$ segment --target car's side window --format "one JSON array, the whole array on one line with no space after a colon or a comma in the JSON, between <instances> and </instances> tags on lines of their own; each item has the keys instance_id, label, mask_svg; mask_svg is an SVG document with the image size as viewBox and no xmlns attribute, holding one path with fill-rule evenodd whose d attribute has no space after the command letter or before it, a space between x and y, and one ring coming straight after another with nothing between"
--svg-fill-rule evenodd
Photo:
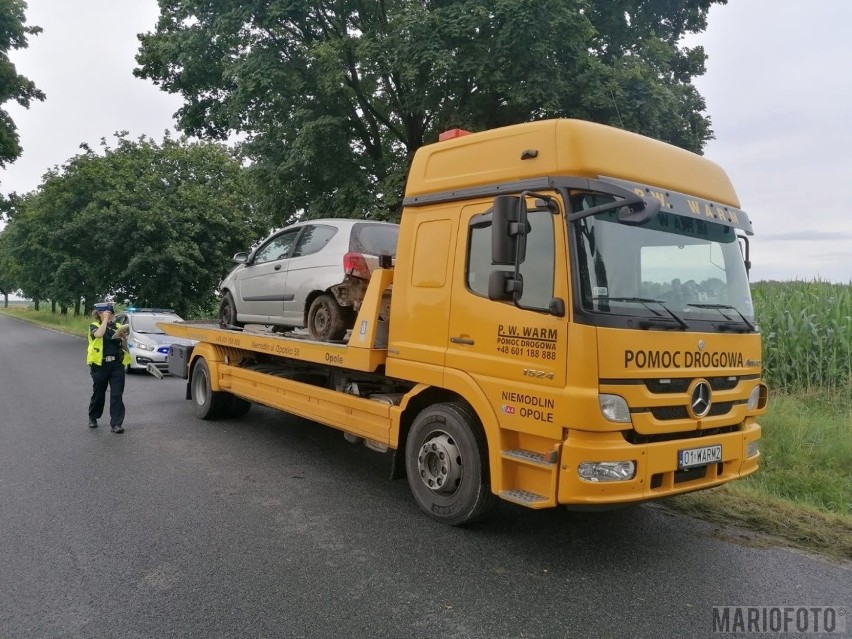
<instances>
[{"instance_id":1,"label":"car's side window","mask_svg":"<svg viewBox=\"0 0 852 639\"><path fill-rule=\"evenodd\" d=\"M256 252L253 260L253 264L260 264L272 261L288 258L292 247L300 229L296 228L282 233L276 236L270 240Z\"/></svg>"},{"instance_id":2,"label":"car's side window","mask_svg":"<svg viewBox=\"0 0 852 639\"><path fill-rule=\"evenodd\" d=\"M306 256L320 251L331 239L336 233L338 229L332 226L320 225L310 225L305 227L299 238L294 251L292 257Z\"/></svg>"}]
</instances>

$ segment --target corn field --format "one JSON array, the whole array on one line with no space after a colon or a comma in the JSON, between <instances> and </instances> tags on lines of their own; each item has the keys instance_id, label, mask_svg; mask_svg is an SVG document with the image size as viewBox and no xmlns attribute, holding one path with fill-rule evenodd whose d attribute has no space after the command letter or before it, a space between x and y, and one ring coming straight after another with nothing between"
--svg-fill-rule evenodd
<instances>
[{"instance_id":1,"label":"corn field","mask_svg":"<svg viewBox=\"0 0 852 639\"><path fill-rule=\"evenodd\" d=\"M807 392L821 390L842 393L847 400L852 394L852 284L837 284L820 281L760 282L752 286L756 317L762 332L764 373L771 389L789 392Z\"/></svg>"}]
</instances>

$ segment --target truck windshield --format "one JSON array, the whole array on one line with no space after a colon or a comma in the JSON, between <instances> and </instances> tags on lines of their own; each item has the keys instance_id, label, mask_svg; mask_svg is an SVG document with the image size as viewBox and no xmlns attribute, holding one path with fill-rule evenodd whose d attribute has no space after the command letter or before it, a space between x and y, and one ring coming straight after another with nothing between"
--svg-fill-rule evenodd
<instances>
[{"instance_id":1,"label":"truck windshield","mask_svg":"<svg viewBox=\"0 0 852 639\"><path fill-rule=\"evenodd\" d=\"M708 329L706 322L713 322L716 330L753 330L754 314L747 275L734 228L674 212L660 213L644 226L630 226L619 222L616 209L573 222L580 289L580 309L592 317L606 315L610 324L615 316L640 319L639 326L669 326L673 329ZM588 209L612 200L607 196L586 195L574 202L575 208Z\"/></svg>"}]
</instances>

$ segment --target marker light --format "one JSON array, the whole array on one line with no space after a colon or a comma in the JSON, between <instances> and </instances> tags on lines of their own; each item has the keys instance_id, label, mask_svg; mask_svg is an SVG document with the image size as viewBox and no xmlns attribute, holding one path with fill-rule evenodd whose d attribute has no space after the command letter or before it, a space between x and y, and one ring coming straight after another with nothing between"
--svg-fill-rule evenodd
<instances>
[{"instance_id":1,"label":"marker light","mask_svg":"<svg viewBox=\"0 0 852 639\"><path fill-rule=\"evenodd\" d=\"M634 478L636 473L636 466L635 461L604 462L583 462L579 464L577 471L580 478L585 481L595 482L627 481Z\"/></svg>"},{"instance_id":2,"label":"marker light","mask_svg":"<svg viewBox=\"0 0 852 639\"><path fill-rule=\"evenodd\" d=\"M600 394L599 399L600 410L605 418L609 421L623 423L630 423L631 421L629 409L627 403L620 395Z\"/></svg>"},{"instance_id":3,"label":"marker light","mask_svg":"<svg viewBox=\"0 0 852 639\"><path fill-rule=\"evenodd\" d=\"M747 458L753 457L759 453L759 440L755 440L748 443L747 450Z\"/></svg>"},{"instance_id":4,"label":"marker light","mask_svg":"<svg viewBox=\"0 0 852 639\"><path fill-rule=\"evenodd\" d=\"M439 134L439 141L443 141L458 138L470 134L470 132L459 128L455 128L443 132Z\"/></svg>"}]
</instances>

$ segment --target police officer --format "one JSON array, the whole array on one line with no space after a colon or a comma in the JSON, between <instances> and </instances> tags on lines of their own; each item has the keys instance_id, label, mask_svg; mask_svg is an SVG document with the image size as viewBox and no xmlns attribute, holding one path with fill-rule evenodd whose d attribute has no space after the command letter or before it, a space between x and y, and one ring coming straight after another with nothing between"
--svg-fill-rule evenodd
<instances>
[{"instance_id":1,"label":"police officer","mask_svg":"<svg viewBox=\"0 0 852 639\"><path fill-rule=\"evenodd\" d=\"M110 390L110 424L112 433L124 433L123 422L125 414L125 407L123 401L123 393L125 382L125 367L131 362L131 356L124 347L122 339L126 332L126 327L113 321L113 305L109 303L96 303L92 322L89 326L87 360L93 382L93 389L88 411L90 428L98 428L97 419L103 415L107 385Z\"/></svg>"}]
</instances>

